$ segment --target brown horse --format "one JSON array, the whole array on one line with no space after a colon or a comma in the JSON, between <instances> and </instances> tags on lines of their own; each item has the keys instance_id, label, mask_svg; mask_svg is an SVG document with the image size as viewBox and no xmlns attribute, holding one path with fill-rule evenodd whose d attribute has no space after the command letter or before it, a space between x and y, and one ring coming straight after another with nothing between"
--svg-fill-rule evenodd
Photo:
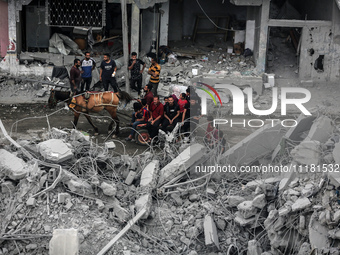
<instances>
[{"instance_id":1,"label":"brown horse","mask_svg":"<svg viewBox=\"0 0 340 255\"><path fill-rule=\"evenodd\" d=\"M57 91L52 89L48 100L48 104L49 108L54 108L58 101L63 101L67 102L68 106L74 111L74 127L76 127L78 122L79 117L82 112L85 116L94 129L96 134L98 134L98 129L93 123L89 113L97 113L105 109L111 116L112 120L108 128L109 134L112 130L114 122L116 123L115 135L119 135L119 120L117 116L117 108L120 100L125 100L127 104L133 99L127 92L123 91L118 92L114 93L110 91L104 92L88 92L86 96L86 94L77 95L70 97L70 91Z\"/></svg>"}]
</instances>

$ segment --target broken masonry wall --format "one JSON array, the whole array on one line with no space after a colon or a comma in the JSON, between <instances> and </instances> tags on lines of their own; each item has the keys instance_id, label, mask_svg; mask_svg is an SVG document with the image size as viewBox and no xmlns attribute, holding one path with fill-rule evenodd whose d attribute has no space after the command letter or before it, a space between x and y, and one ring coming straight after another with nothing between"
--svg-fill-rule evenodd
<instances>
[{"instance_id":1,"label":"broken masonry wall","mask_svg":"<svg viewBox=\"0 0 340 255\"><path fill-rule=\"evenodd\" d=\"M4 1L0 1L0 14L1 12L0 19L0 35L1 33L0 42L0 58L5 57L5 56L7 52L7 48L9 43L8 28L8 3Z\"/></svg>"},{"instance_id":2,"label":"broken masonry wall","mask_svg":"<svg viewBox=\"0 0 340 255\"><path fill-rule=\"evenodd\" d=\"M338 78L340 74L340 67L339 69L340 63L340 9L335 2L337 1L333 1L333 5L332 22L332 40L331 44L332 56L333 56L330 68L331 70L331 81L338 81Z\"/></svg>"},{"instance_id":3,"label":"broken masonry wall","mask_svg":"<svg viewBox=\"0 0 340 255\"><path fill-rule=\"evenodd\" d=\"M330 46L332 42L332 30L331 23L328 25L320 22L320 26L307 26L302 29L301 46L301 50L299 66L299 78L303 80L324 81L329 81L331 76L331 69L333 57L332 52ZM318 58L323 55L324 56L323 65L323 70L316 70L314 66Z\"/></svg>"},{"instance_id":4,"label":"broken masonry wall","mask_svg":"<svg viewBox=\"0 0 340 255\"><path fill-rule=\"evenodd\" d=\"M203 12L195 0L189 0L182 3L174 3L174 1L170 1L169 34L169 40L182 40L182 36L192 36L194 29L196 19L196 15L204 16ZM230 16L229 28L231 23L231 18L233 17L240 21L245 21L247 14L247 8L244 6L236 6L232 4L228 1L220 2L222 1L200 1L200 3L205 12L210 16ZM208 19L200 20L199 27L201 29L214 29L214 27ZM221 20L220 26L225 27L225 25ZM211 36L205 34L202 36ZM176 12L172 12L173 9ZM221 38L223 35L221 33ZM144 27L143 30L144 33Z\"/></svg>"}]
</instances>

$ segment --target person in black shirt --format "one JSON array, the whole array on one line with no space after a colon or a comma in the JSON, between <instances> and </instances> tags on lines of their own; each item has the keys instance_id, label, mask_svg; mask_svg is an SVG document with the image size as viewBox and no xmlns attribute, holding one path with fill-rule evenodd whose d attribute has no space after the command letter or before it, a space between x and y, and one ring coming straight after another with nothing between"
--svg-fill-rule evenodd
<instances>
[{"instance_id":1,"label":"person in black shirt","mask_svg":"<svg viewBox=\"0 0 340 255\"><path fill-rule=\"evenodd\" d=\"M82 79L81 78L81 72L79 69L79 68L81 64L79 59L75 59L74 61L74 65L72 67L70 71L70 76L71 90L73 93L77 93L78 92L80 88L80 84Z\"/></svg>"},{"instance_id":2,"label":"person in black shirt","mask_svg":"<svg viewBox=\"0 0 340 255\"><path fill-rule=\"evenodd\" d=\"M180 110L178 105L174 103L174 99L171 97L168 98L169 102L164 107L164 118L162 124L162 128L161 128L165 133L166 131L168 126L171 125L172 125L174 128L179 120Z\"/></svg>"},{"instance_id":3,"label":"person in black shirt","mask_svg":"<svg viewBox=\"0 0 340 255\"><path fill-rule=\"evenodd\" d=\"M100 67L100 79L103 83L104 89L106 91L108 91L109 85L110 83L115 93L119 91L115 76L117 68L116 64L114 60L110 60L110 55L108 54L104 54L104 57Z\"/></svg>"},{"instance_id":4,"label":"person in black shirt","mask_svg":"<svg viewBox=\"0 0 340 255\"><path fill-rule=\"evenodd\" d=\"M193 97L190 98L190 103L187 103L185 106L184 111L182 116L183 130L184 132L188 132L190 129L190 132L193 132L196 128L199 122L199 120L202 116L200 107L196 101L198 100L197 98Z\"/></svg>"},{"instance_id":5,"label":"person in black shirt","mask_svg":"<svg viewBox=\"0 0 340 255\"><path fill-rule=\"evenodd\" d=\"M130 84L131 88L137 91L138 93L139 96L141 92L142 82L142 74L144 70L146 65L142 60L138 59L137 58L137 54L136 52L132 52L131 54L131 58L128 65L129 65L128 69L131 71L131 75ZM141 65L143 66L142 69L142 71L140 67ZM137 87L134 85L137 84Z\"/></svg>"}]
</instances>

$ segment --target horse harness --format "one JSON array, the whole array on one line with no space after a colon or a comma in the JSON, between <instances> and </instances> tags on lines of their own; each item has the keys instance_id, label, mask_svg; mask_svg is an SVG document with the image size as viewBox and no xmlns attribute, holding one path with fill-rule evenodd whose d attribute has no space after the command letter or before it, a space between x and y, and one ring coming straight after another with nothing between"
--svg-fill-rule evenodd
<instances>
[{"instance_id":1,"label":"horse harness","mask_svg":"<svg viewBox=\"0 0 340 255\"><path fill-rule=\"evenodd\" d=\"M101 101L103 101L103 96L105 92L93 93L90 93L86 92L84 96L85 101L86 103L86 107L83 106L76 103L76 101L75 97L81 96L82 95L77 95L72 97L72 100L70 104L69 103L69 107L73 109L76 106L83 108L83 111L86 112L89 110L93 109L92 108L90 109L87 107L89 98L91 94L94 96L94 106L92 107L108 106L112 106L116 107L119 105L114 105L112 104L114 99L114 93L111 92L111 101L107 104L105 104Z\"/></svg>"}]
</instances>

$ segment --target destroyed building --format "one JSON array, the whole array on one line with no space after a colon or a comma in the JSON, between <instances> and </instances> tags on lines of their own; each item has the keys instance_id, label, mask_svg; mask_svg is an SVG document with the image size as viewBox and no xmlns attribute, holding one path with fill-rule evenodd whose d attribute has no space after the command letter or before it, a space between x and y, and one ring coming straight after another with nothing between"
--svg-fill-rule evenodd
<instances>
[{"instance_id":1,"label":"destroyed building","mask_svg":"<svg viewBox=\"0 0 340 255\"><path fill-rule=\"evenodd\" d=\"M228 1L179 0L133 1L103 0L0 0L0 58L0 100L2 111L0 124L0 254L178 254L193 255L200 254L223 255L339 254L340 223L340 134L338 114L330 111L340 109L336 87L327 86L339 77L338 56L340 50L338 45L340 14L338 0L293 0L232 0ZM88 128L88 124L78 123L79 130L71 129L72 115L61 103L56 110L46 109L46 95L52 86L65 85L60 79L53 79L53 70L60 67L69 68L75 58L80 57L86 49L90 49L96 61L100 61L103 53L110 52L118 64L117 78L129 90L126 63L129 53L136 50L148 65L147 53L154 50L158 53L162 68L159 89L160 96L183 93L189 84L208 84L218 91L223 107L208 100L208 113L217 117L231 116L231 108L236 101L222 89L231 84L242 88L244 105L253 97L253 109L270 109L273 91L285 85L308 87L319 102L306 106L312 115L304 115L294 109L288 108L288 116L297 124L291 127L271 120L280 118L280 105L271 115L258 117L245 111L244 119L235 118L239 126L220 125L219 129L224 131L227 143L224 151L205 142L207 123L202 117L194 136L189 139L180 139L175 132L168 134L160 132L160 146L130 144L102 133L97 137ZM131 104L118 109L125 134L131 113ZM108 122L106 116L100 116L94 121L101 124L100 131L106 130ZM41 104L24 106L15 101L24 93L28 102ZM93 71L94 80L98 80L98 70ZM238 123L251 123L246 128Z\"/></svg>"}]
</instances>

